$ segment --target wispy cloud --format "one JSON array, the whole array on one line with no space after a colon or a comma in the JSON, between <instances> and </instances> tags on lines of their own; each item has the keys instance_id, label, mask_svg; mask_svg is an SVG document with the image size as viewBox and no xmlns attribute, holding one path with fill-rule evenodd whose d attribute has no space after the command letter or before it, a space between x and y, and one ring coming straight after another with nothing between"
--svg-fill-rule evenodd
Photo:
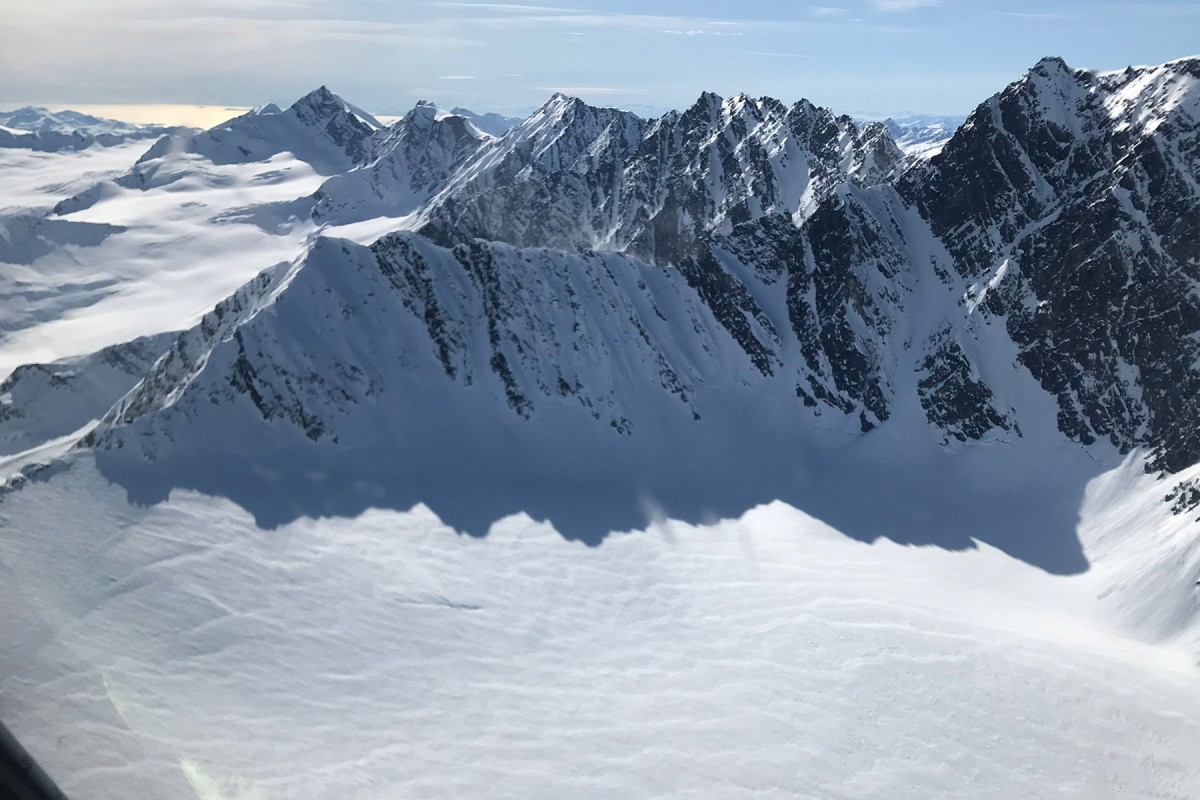
<instances>
[{"instance_id":1,"label":"wispy cloud","mask_svg":"<svg viewBox=\"0 0 1200 800\"><path fill-rule=\"evenodd\" d=\"M1077 19L1079 15L1056 12L1029 12L998 9L993 12L1003 16L1033 19L1062 20Z\"/></svg>"},{"instance_id":2,"label":"wispy cloud","mask_svg":"<svg viewBox=\"0 0 1200 800\"><path fill-rule=\"evenodd\" d=\"M816 56L808 54L789 53L783 52L753 51L746 51L745 55L774 58L797 59L815 59Z\"/></svg>"},{"instance_id":3,"label":"wispy cloud","mask_svg":"<svg viewBox=\"0 0 1200 800\"><path fill-rule=\"evenodd\" d=\"M585 13L584 10L550 6L507 3L463 2L452 2L446 0L433 3L434 6L446 8L460 8L483 9L504 13L525 14L552 13L570 14Z\"/></svg>"},{"instance_id":4,"label":"wispy cloud","mask_svg":"<svg viewBox=\"0 0 1200 800\"><path fill-rule=\"evenodd\" d=\"M874 7L881 11L890 13L895 12L905 12L923 8L933 7L941 4L939 0L871 0Z\"/></svg>"},{"instance_id":5,"label":"wispy cloud","mask_svg":"<svg viewBox=\"0 0 1200 800\"><path fill-rule=\"evenodd\" d=\"M743 32L739 31L707 30L700 29L678 30L667 29L662 32L666 34L692 37L703 36L728 37L738 37L743 36Z\"/></svg>"},{"instance_id":6,"label":"wispy cloud","mask_svg":"<svg viewBox=\"0 0 1200 800\"><path fill-rule=\"evenodd\" d=\"M539 91L576 96L581 95L627 95L642 94L644 90L625 87L589 86L542 86L537 87Z\"/></svg>"},{"instance_id":7,"label":"wispy cloud","mask_svg":"<svg viewBox=\"0 0 1200 800\"><path fill-rule=\"evenodd\" d=\"M844 19L850 16L851 12L847 8L827 6L813 6L809 8L810 16L817 19Z\"/></svg>"},{"instance_id":8,"label":"wispy cloud","mask_svg":"<svg viewBox=\"0 0 1200 800\"><path fill-rule=\"evenodd\" d=\"M446 75L442 76L439 76L439 80L452 81L464 81L477 80L479 76L469 75Z\"/></svg>"}]
</instances>

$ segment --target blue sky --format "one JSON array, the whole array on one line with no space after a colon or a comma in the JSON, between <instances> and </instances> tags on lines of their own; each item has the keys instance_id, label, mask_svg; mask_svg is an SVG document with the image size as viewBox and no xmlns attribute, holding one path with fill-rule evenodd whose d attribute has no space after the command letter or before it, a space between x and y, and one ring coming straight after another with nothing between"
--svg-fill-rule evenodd
<instances>
[{"instance_id":1,"label":"blue sky","mask_svg":"<svg viewBox=\"0 0 1200 800\"><path fill-rule=\"evenodd\" d=\"M789 102L801 97L848 112L891 114L903 112L965 113L1045 55L1062 55L1071 65L1103 69L1160 62L1200 52L1200 1L1103 2L1008 0L739 0L527 0L517 3L402 0L45 0L8 8L0 34L0 103L167 103L255 105L271 101L285 104L322 82L355 103L381 114L401 113L419 99L519 114L539 105L553 90L576 94L591 102L645 110L687 106L704 90L774 96Z\"/></svg>"}]
</instances>

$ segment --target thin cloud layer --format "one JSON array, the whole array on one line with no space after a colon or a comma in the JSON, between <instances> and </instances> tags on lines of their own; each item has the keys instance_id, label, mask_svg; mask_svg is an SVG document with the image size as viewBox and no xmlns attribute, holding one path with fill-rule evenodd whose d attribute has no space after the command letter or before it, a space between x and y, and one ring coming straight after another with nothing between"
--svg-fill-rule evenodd
<instances>
[{"instance_id":1,"label":"thin cloud layer","mask_svg":"<svg viewBox=\"0 0 1200 800\"><path fill-rule=\"evenodd\" d=\"M0 103L168 103L251 106L268 102L287 103L315 86L326 83L356 103L384 113L400 113L427 94L442 103L522 114L544 101L545 87L575 87L604 95L611 103L666 108L687 105L702 91L771 95L790 101L802 97L846 110L964 112L1046 54L1061 55L1074 65L1102 68L1169 60L1196 51L1189 25L1163 26L1163 19L1197 19L1193 0L1106 4L1103 13L1081 15L1075 0L822 0L764 0L735 4L719 0L556 0L521 3L473 0L187 0L58 0L54 3L15 3L0 27Z\"/></svg>"}]
</instances>

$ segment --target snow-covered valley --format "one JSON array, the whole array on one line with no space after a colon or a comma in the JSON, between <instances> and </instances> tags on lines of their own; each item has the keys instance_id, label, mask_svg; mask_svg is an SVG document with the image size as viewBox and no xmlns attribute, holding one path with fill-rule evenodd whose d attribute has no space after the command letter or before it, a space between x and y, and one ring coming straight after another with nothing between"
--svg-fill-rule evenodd
<instances>
[{"instance_id":1,"label":"snow-covered valley","mask_svg":"<svg viewBox=\"0 0 1200 800\"><path fill-rule=\"evenodd\" d=\"M286 109L266 105L212 129L58 150L0 149L0 718L74 798L708 797L1200 797L1200 335L1200 59L1100 74L1046 58L977 109L947 142L949 121L892 131L801 102L703 94L691 108L650 120L557 94L524 122L421 105L388 127L322 87Z\"/></svg>"},{"instance_id":2,"label":"snow-covered valley","mask_svg":"<svg viewBox=\"0 0 1200 800\"><path fill-rule=\"evenodd\" d=\"M69 793L97 798L186 796L191 787L199 797L682 797L1192 797L1199 786L1200 704L1195 627L1151 637L1134 623L1167 585L1185 583L1198 566L1193 544L1189 569L1158 571L1141 591L1121 584L1193 536L1184 522L1172 533L1110 525L1111 517L1155 517L1159 486L1135 475L1123 508L1105 508L1106 484L1094 487L1082 508L1080 530L1096 559L1088 574L1057 578L985 546L968 552L861 543L782 503L759 507L736 519L696 527L663 519L591 549L521 515L503 519L482 540L457 534L422 506L408 512L369 511L352 519L301 520L267 531L231 502L184 491L155 507L132 506L83 459L62 476L7 498L3 506L4 705L9 723ZM1126 564L1111 536L1150 544Z\"/></svg>"}]
</instances>

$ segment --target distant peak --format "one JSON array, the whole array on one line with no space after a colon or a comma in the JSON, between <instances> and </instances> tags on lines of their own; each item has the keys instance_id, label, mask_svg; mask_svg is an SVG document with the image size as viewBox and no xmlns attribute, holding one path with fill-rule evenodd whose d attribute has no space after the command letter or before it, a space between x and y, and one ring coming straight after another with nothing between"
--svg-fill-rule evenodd
<instances>
[{"instance_id":1,"label":"distant peak","mask_svg":"<svg viewBox=\"0 0 1200 800\"><path fill-rule=\"evenodd\" d=\"M292 108L303 107L308 107L313 108L318 107L335 105L342 106L344 104L339 97L329 90L327 86L323 84L310 92L298 100L293 104Z\"/></svg>"},{"instance_id":2,"label":"distant peak","mask_svg":"<svg viewBox=\"0 0 1200 800\"><path fill-rule=\"evenodd\" d=\"M554 107L571 107L584 105L584 103L580 98L560 92L555 92L548 101L547 106Z\"/></svg>"},{"instance_id":3,"label":"distant peak","mask_svg":"<svg viewBox=\"0 0 1200 800\"><path fill-rule=\"evenodd\" d=\"M703 91L694 104L684 114L685 117L690 116L702 115L710 119L719 112L725 101L720 95L710 91Z\"/></svg>"},{"instance_id":4,"label":"distant peak","mask_svg":"<svg viewBox=\"0 0 1200 800\"><path fill-rule=\"evenodd\" d=\"M542 106L541 110L544 114L548 114L552 115L556 114L560 115L575 111L587 105L579 98L560 92L555 92L547 102Z\"/></svg>"},{"instance_id":5,"label":"distant peak","mask_svg":"<svg viewBox=\"0 0 1200 800\"><path fill-rule=\"evenodd\" d=\"M1061 57L1055 56L1048 56L1042 58L1034 65L1033 70L1049 74L1057 73L1072 73L1073 71Z\"/></svg>"},{"instance_id":6,"label":"distant peak","mask_svg":"<svg viewBox=\"0 0 1200 800\"><path fill-rule=\"evenodd\" d=\"M816 106L806 98L802 98L793 104L790 110L792 114L809 116L817 111Z\"/></svg>"},{"instance_id":7,"label":"distant peak","mask_svg":"<svg viewBox=\"0 0 1200 800\"><path fill-rule=\"evenodd\" d=\"M427 100L419 100L411 110L405 115L404 119L411 124L419 124L423 126L431 125L441 117L447 115L432 102Z\"/></svg>"}]
</instances>

